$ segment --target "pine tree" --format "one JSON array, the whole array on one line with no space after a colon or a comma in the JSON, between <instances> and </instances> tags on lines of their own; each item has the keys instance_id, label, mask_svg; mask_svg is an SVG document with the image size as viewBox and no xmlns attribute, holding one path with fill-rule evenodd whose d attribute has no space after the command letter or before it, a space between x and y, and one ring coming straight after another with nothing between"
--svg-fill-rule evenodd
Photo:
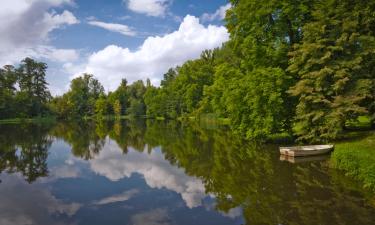
<instances>
[{"instance_id":1,"label":"pine tree","mask_svg":"<svg viewBox=\"0 0 375 225\"><path fill-rule=\"evenodd\" d=\"M343 0L328 0L317 3L312 15L314 20L303 27L303 40L301 44L297 44L291 56L289 71L298 75L300 81L289 90L291 94L298 97L299 101L296 111L296 130L301 140L312 142L326 142L335 138L342 132L347 121L356 119L360 115L367 115L369 111L369 103L374 101L375 53L375 19L374 15L375 9L375 2L361 0L357 1Z\"/></svg>"}]
</instances>

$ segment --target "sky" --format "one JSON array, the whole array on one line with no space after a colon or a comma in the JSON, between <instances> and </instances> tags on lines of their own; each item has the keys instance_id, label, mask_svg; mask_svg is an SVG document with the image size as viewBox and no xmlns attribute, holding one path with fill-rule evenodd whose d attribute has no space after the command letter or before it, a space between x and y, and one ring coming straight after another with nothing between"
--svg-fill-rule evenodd
<instances>
[{"instance_id":1,"label":"sky","mask_svg":"<svg viewBox=\"0 0 375 225\"><path fill-rule=\"evenodd\" d=\"M159 85L164 73L170 68L182 64L188 60L198 58L203 50L219 47L230 38L223 20L226 10L231 7L228 0L91 0L2 0L0 11L0 65L12 64L16 65L27 56L48 63L47 79L52 95L60 95L69 90L69 81L85 73L93 74L103 85L106 91L114 91L120 83L121 79L126 78L130 84L137 80L145 80L149 78L154 85Z\"/></svg>"}]
</instances>

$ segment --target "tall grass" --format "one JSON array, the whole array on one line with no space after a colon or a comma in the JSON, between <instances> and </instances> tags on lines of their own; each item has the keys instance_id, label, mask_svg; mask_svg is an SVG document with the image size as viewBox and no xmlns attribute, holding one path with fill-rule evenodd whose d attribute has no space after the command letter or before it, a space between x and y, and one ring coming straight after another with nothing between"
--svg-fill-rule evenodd
<instances>
[{"instance_id":1,"label":"tall grass","mask_svg":"<svg viewBox=\"0 0 375 225\"><path fill-rule=\"evenodd\" d=\"M335 150L332 155L331 165L335 168L345 171L346 175L350 176L362 182L366 188L370 189L375 192L375 131L367 133L362 133L366 136L360 139L340 143L335 146Z\"/></svg>"}]
</instances>

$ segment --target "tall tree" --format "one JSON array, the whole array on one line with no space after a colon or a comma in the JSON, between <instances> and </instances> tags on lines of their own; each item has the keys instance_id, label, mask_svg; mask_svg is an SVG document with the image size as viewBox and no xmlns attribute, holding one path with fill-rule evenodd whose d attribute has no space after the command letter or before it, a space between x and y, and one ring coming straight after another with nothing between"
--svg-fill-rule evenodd
<instances>
[{"instance_id":1,"label":"tall tree","mask_svg":"<svg viewBox=\"0 0 375 225\"><path fill-rule=\"evenodd\" d=\"M132 116L142 116L146 115L146 106L144 102L144 95L146 91L146 88L142 80L139 80L128 86L127 90L129 98L129 106L127 109L127 114L131 115Z\"/></svg>"},{"instance_id":2,"label":"tall tree","mask_svg":"<svg viewBox=\"0 0 375 225\"><path fill-rule=\"evenodd\" d=\"M14 97L16 92L15 83L16 85L17 77L16 72L14 67L10 65L7 65L2 68L0 68L0 119L8 118L12 116L15 112L15 106L14 101L15 101Z\"/></svg>"},{"instance_id":3,"label":"tall tree","mask_svg":"<svg viewBox=\"0 0 375 225\"><path fill-rule=\"evenodd\" d=\"M18 98L24 106L23 108L27 107L25 113L29 116L33 116L42 115L46 113L47 109L45 106L47 102L51 99L51 95L48 89L48 84L46 81L46 74L47 64L42 62L38 62L30 58L25 58L21 63L17 71L19 83L20 92Z\"/></svg>"},{"instance_id":4,"label":"tall tree","mask_svg":"<svg viewBox=\"0 0 375 225\"><path fill-rule=\"evenodd\" d=\"M309 10L313 2L306 0L289 1L285 0L268 0L264 1L258 0L231 0L232 8L227 11L226 20L226 25L231 36L231 40L223 47L231 50L226 52L233 57L217 66L215 70L215 76L214 85L205 89L208 98L211 102L210 106L214 112L230 118L234 129L244 134L249 138L256 138L265 137L273 133L286 132L291 132L291 122L294 110L295 100L285 93L295 81L289 71L285 71L288 66L288 53L294 44L299 43L303 35L301 28L310 19Z\"/></svg>"},{"instance_id":5,"label":"tall tree","mask_svg":"<svg viewBox=\"0 0 375 225\"><path fill-rule=\"evenodd\" d=\"M366 115L373 110L370 105L374 103L375 57L375 1L326 0L318 2L312 14L314 19L303 27L304 33L303 43L296 45L295 51L291 53L292 58L289 70L299 75L300 81L289 91L292 95L297 96L299 100L296 111L296 130L301 140L312 142L323 142L336 138L343 130L348 120L354 120L360 115Z\"/></svg>"}]
</instances>

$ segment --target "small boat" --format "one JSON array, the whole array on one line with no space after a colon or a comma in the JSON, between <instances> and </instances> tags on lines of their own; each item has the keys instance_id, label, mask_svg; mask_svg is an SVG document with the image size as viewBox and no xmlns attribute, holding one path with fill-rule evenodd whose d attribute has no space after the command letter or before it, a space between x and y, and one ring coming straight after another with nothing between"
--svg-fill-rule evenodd
<instances>
[{"instance_id":1,"label":"small boat","mask_svg":"<svg viewBox=\"0 0 375 225\"><path fill-rule=\"evenodd\" d=\"M330 152L334 149L334 145L311 145L309 146L305 146L285 147L280 147L280 154L283 155L294 157L299 157L310 156L326 154Z\"/></svg>"}]
</instances>

